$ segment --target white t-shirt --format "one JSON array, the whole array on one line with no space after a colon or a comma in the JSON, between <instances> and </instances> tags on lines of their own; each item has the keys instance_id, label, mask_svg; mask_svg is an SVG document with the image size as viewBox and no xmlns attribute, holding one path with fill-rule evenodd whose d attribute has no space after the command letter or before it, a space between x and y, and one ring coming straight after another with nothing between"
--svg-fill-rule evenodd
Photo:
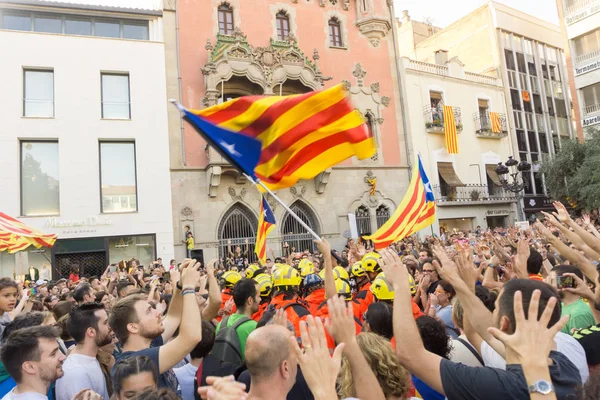
<instances>
[{"instance_id":1,"label":"white t-shirt","mask_svg":"<svg viewBox=\"0 0 600 400\"><path fill-rule=\"evenodd\" d=\"M452 339L452 349L449 356L450 360L456 363L461 363L473 367L481 367L482 365L475 355L462 343L456 339ZM464 334L458 337L463 340L470 345L470 343ZM472 345L471 344L472 351L476 351Z\"/></svg>"},{"instance_id":2,"label":"white t-shirt","mask_svg":"<svg viewBox=\"0 0 600 400\"><path fill-rule=\"evenodd\" d=\"M35 392L28 392L20 394L15 394L14 391L18 388L16 387L15 387L1 399L4 400L48 400L48 397L39 393Z\"/></svg>"},{"instance_id":3,"label":"white t-shirt","mask_svg":"<svg viewBox=\"0 0 600 400\"><path fill-rule=\"evenodd\" d=\"M580 373L583 384L589 379L589 370L584 349L579 342L571 336L561 332L556 334L554 339L557 346L557 351L564 355L576 366ZM506 362L487 342L483 341L481 348L481 355L486 366L506 370Z\"/></svg>"},{"instance_id":4,"label":"white t-shirt","mask_svg":"<svg viewBox=\"0 0 600 400\"><path fill-rule=\"evenodd\" d=\"M172 369L174 372L180 385L182 398L184 400L194 400L194 381L198 368L190 363L189 363L181 367Z\"/></svg>"},{"instance_id":5,"label":"white t-shirt","mask_svg":"<svg viewBox=\"0 0 600 400\"><path fill-rule=\"evenodd\" d=\"M109 400L108 392L105 379L101 369L100 364L96 358L79 354L72 354L67 357L63 364L64 375L56 381L56 400L71 400L73 396L84 389L90 389L102 396L105 400Z\"/></svg>"}]
</instances>

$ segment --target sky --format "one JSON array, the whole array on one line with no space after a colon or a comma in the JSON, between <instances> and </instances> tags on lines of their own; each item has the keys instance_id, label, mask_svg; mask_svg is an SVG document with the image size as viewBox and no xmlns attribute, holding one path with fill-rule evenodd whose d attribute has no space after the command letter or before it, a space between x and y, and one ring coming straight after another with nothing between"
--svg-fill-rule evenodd
<instances>
[{"instance_id":1,"label":"sky","mask_svg":"<svg viewBox=\"0 0 600 400\"><path fill-rule=\"evenodd\" d=\"M394 0L397 17L401 16L402 10L408 10L412 20L422 21L426 17L432 18L433 25L443 28L467 14L488 2L487 0ZM559 23L557 7L555 0L495 0L498 2L558 25Z\"/></svg>"}]
</instances>

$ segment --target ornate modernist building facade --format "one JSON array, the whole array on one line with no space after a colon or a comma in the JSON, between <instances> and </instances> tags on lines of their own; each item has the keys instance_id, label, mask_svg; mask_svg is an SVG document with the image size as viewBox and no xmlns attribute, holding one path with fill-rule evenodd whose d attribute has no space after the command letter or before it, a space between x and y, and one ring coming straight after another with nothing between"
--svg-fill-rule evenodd
<instances>
[{"instance_id":1,"label":"ornate modernist building facade","mask_svg":"<svg viewBox=\"0 0 600 400\"><path fill-rule=\"evenodd\" d=\"M349 160L320 174L313 180L299 182L296 186L276 193L318 233L333 240L336 247L342 245L349 229L348 213L356 213L360 230L364 233L374 231L393 211L408 184L407 148L402 123L397 70L391 21L392 3L384 0L228 0L199 0L192 2L179 2L177 10L167 4L164 14L167 45L167 76L169 97L178 98L188 108L203 108L244 95L290 95L326 88L343 82L348 87L355 105L365 118L378 144L377 154L367 161ZM184 255L183 235L187 224L193 231L197 249L203 249L205 259L224 255L228 244L247 246L252 255L258 220L259 193L190 127L181 122L177 111L172 109L169 115L170 154L175 238L177 257ZM277 228L269 236L268 249L280 255L284 241L300 250L312 248L311 237L273 199L269 199L277 220Z\"/></svg>"}]
</instances>

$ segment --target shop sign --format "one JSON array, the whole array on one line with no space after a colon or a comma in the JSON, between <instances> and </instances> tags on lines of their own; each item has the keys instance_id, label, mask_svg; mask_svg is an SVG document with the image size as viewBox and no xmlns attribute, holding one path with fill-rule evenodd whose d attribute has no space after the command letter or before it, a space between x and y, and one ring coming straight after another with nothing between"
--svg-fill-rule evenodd
<instances>
[{"instance_id":1,"label":"shop sign","mask_svg":"<svg viewBox=\"0 0 600 400\"><path fill-rule=\"evenodd\" d=\"M509 215L510 213L510 211L508 210L487 210L486 215Z\"/></svg>"},{"instance_id":2,"label":"shop sign","mask_svg":"<svg viewBox=\"0 0 600 400\"><path fill-rule=\"evenodd\" d=\"M112 225L112 220L108 217L89 216L89 217L83 219L63 220L53 217L47 218L45 226L49 228L59 228L82 227L86 227L101 226Z\"/></svg>"},{"instance_id":3,"label":"shop sign","mask_svg":"<svg viewBox=\"0 0 600 400\"><path fill-rule=\"evenodd\" d=\"M600 69L600 60L588 64L580 67L575 68L575 74L576 76L584 74L595 70Z\"/></svg>"},{"instance_id":4,"label":"shop sign","mask_svg":"<svg viewBox=\"0 0 600 400\"><path fill-rule=\"evenodd\" d=\"M593 125L600 124L600 115L599 115L591 117L587 118L586 118L582 120L582 126L585 127L591 126Z\"/></svg>"},{"instance_id":5,"label":"shop sign","mask_svg":"<svg viewBox=\"0 0 600 400\"><path fill-rule=\"evenodd\" d=\"M596 13L600 11L600 4L595 4L586 9L583 10L573 15L566 18L566 25L570 25Z\"/></svg>"},{"instance_id":6,"label":"shop sign","mask_svg":"<svg viewBox=\"0 0 600 400\"><path fill-rule=\"evenodd\" d=\"M526 210L531 209L554 209L553 204L553 200L545 196L536 196L532 197L528 197L524 198L524 204Z\"/></svg>"}]
</instances>

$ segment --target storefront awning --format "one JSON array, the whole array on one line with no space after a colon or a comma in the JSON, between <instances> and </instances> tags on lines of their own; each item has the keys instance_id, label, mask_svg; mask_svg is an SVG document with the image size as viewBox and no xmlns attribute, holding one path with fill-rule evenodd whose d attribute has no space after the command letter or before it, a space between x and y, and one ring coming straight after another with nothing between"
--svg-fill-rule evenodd
<instances>
[{"instance_id":1,"label":"storefront awning","mask_svg":"<svg viewBox=\"0 0 600 400\"><path fill-rule=\"evenodd\" d=\"M488 176L493 182L496 185L501 187L502 185L498 176L496 172L497 165L491 164L487 164L485 165L486 169L486 172Z\"/></svg>"},{"instance_id":2,"label":"storefront awning","mask_svg":"<svg viewBox=\"0 0 600 400\"><path fill-rule=\"evenodd\" d=\"M45 234L35 228L28 226L17 220L1 212L0 213L0 251L7 251L11 254L24 250L31 246L36 248L47 247L52 247L57 239L57 235L53 234Z\"/></svg>"},{"instance_id":3,"label":"storefront awning","mask_svg":"<svg viewBox=\"0 0 600 400\"><path fill-rule=\"evenodd\" d=\"M443 180L450 186L464 186L464 185L457 175L453 167L452 163L444 162L438 162L437 164L439 173Z\"/></svg>"}]
</instances>

